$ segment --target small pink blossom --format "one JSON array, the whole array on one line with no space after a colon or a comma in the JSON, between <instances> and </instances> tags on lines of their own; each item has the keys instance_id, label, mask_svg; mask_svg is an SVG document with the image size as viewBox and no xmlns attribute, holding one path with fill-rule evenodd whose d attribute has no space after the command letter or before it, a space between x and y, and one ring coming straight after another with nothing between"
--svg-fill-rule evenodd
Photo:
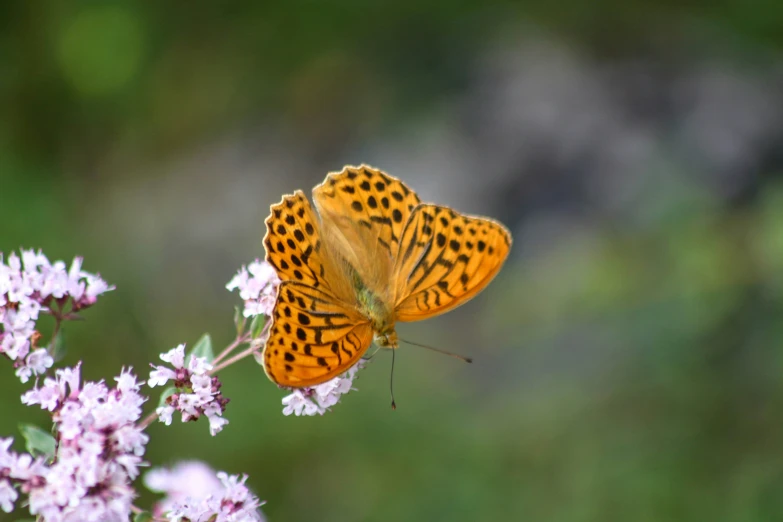
<instances>
[{"instance_id":1,"label":"small pink blossom","mask_svg":"<svg viewBox=\"0 0 783 522\"><path fill-rule=\"evenodd\" d=\"M47 350L43 348L39 348L28 355L25 360L24 364L17 368L15 374L20 378L21 382L26 383L32 375L42 375L52 366L54 362L53 358L49 354Z\"/></svg>"},{"instance_id":2,"label":"small pink blossom","mask_svg":"<svg viewBox=\"0 0 783 522\"><path fill-rule=\"evenodd\" d=\"M319 413L319 409L317 405L305 395L307 392L296 388L293 392L282 399L283 409L283 414L287 416L293 414L300 416L302 415L311 416Z\"/></svg>"},{"instance_id":3,"label":"small pink blossom","mask_svg":"<svg viewBox=\"0 0 783 522\"><path fill-rule=\"evenodd\" d=\"M173 522L178 522L186 519L191 521L210 520L217 522L262 522L264 519L259 509L263 503L244 485L248 476L229 475L224 472L215 473L208 465L196 461L182 462L171 469L155 469L146 474L144 478L145 484L150 490L165 493L166 497L153 508L154 515L159 517L163 516Z\"/></svg>"},{"instance_id":4,"label":"small pink blossom","mask_svg":"<svg viewBox=\"0 0 783 522\"><path fill-rule=\"evenodd\" d=\"M245 303L243 315L249 317L262 314L270 317L275 302L278 288L280 281L274 268L265 261L256 260L245 267L241 267L238 273L225 287L230 291L239 290L240 297Z\"/></svg>"},{"instance_id":5,"label":"small pink blossom","mask_svg":"<svg viewBox=\"0 0 783 522\"><path fill-rule=\"evenodd\" d=\"M155 468L146 473L143 478L144 484L149 490L167 494L164 498L155 504L152 511L155 516L160 517L165 513L171 511L177 503L183 503L188 497L197 498L203 498L222 491L222 484L217 478L214 470L204 463L199 461L183 461L170 468Z\"/></svg>"},{"instance_id":6,"label":"small pink blossom","mask_svg":"<svg viewBox=\"0 0 783 522\"><path fill-rule=\"evenodd\" d=\"M171 425L173 419L173 415L177 410L172 406L167 404L156 409L156 413L158 416L159 421L167 425Z\"/></svg>"},{"instance_id":7,"label":"small pink blossom","mask_svg":"<svg viewBox=\"0 0 783 522\"><path fill-rule=\"evenodd\" d=\"M214 436L221 431L226 424L228 424L228 420L222 417L222 411L221 407L218 403L213 401L208 403L203 409L204 414L207 416L209 422L211 435Z\"/></svg>"},{"instance_id":8,"label":"small pink blossom","mask_svg":"<svg viewBox=\"0 0 783 522\"><path fill-rule=\"evenodd\" d=\"M11 482L7 477L13 475L17 471L18 463L18 456L9 450L13 442L12 438L5 439L0 439L0 478L0 496L0 507L4 512L9 513L14 510L14 503L18 497L18 493Z\"/></svg>"},{"instance_id":9,"label":"small pink blossom","mask_svg":"<svg viewBox=\"0 0 783 522\"><path fill-rule=\"evenodd\" d=\"M189 360L188 369L191 374L196 375L204 375L208 372L212 370L212 365L208 363L205 357L199 357L191 356Z\"/></svg>"},{"instance_id":10,"label":"small pink blossom","mask_svg":"<svg viewBox=\"0 0 783 522\"><path fill-rule=\"evenodd\" d=\"M165 353L160 355L160 359L172 365L175 369L180 369L184 368L185 362L185 344L183 343Z\"/></svg>"},{"instance_id":11,"label":"small pink blossom","mask_svg":"<svg viewBox=\"0 0 783 522\"><path fill-rule=\"evenodd\" d=\"M150 377L148 381L148 386L152 387L165 385L169 380L176 380L176 373L172 369L161 366L154 367L154 369L150 373Z\"/></svg>"},{"instance_id":12,"label":"small pink blossom","mask_svg":"<svg viewBox=\"0 0 783 522\"><path fill-rule=\"evenodd\" d=\"M14 503L18 497L18 493L8 480L0 480L0 508L6 513L10 513L14 508Z\"/></svg>"},{"instance_id":13,"label":"small pink blossom","mask_svg":"<svg viewBox=\"0 0 783 522\"><path fill-rule=\"evenodd\" d=\"M282 398L283 414L287 416L293 414L297 416L305 416L322 415L338 402L342 396L352 390L352 384L359 370L365 366L364 360L360 361L343 374L317 386L310 388L293 389L292 393Z\"/></svg>"},{"instance_id":14,"label":"small pink blossom","mask_svg":"<svg viewBox=\"0 0 783 522\"><path fill-rule=\"evenodd\" d=\"M39 404L42 409L53 411L61 407L64 403L65 399L78 393L80 389L79 385L80 373L80 364L73 368L65 368L56 370L54 378L46 377L42 387L35 387L22 395L22 402L27 405L32 405Z\"/></svg>"},{"instance_id":15,"label":"small pink blossom","mask_svg":"<svg viewBox=\"0 0 783 522\"><path fill-rule=\"evenodd\" d=\"M172 380L177 391L165 399L165 403L156 409L159 421L167 425L171 424L174 412L179 411L183 422L194 421L205 415L209 419L210 432L214 437L229 421L222 416L229 399L223 397L220 391L221 384L217 377L208 374L213 369L205 357L190 356L185 367L185 345L182 344L160 356L161 360L171 363L174 369L163 366L154 366L147 383L151 387L162 385Z\"/></svg>"}]
</instances>

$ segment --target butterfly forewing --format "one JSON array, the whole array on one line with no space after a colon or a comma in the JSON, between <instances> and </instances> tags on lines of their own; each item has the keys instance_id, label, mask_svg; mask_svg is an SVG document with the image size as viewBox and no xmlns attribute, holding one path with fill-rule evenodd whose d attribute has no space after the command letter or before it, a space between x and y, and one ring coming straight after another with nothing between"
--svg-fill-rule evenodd
<instances>
[{"instance_id":1,"label":"butterfly forewing","mask_svg":"<svg viewBox=\"0 0 783 522\"><path fill-rule=\"evenodd\" d=\"M359 360L371 343L373 334L368 322L357 313L334 299L330 294L300 283L290 281L281 283L273 313L270 335L264 351L264 364L266 372L273 381L283 386L308 386L318 384L342 373Z\"/></svg>"},{"instance_id":2,"label":"butterfly forewing","mask_svg":"<svg viewBox=\"0 0 783 522\"><path fill-rule=\"evenodd\" d=\"M343 216L349 219L338 221L341 227L368 231L365 236L378 245L388 256L396 257L400 244L400 237L411 212L419 203L419 197L399 180L377 169L363 165L358 167L345 167L341 172L329 174L324 182L313 190L314 199L319 212L323 218L327 215L336 217ZM346 234L352 236L356 235L350 230L345 230Z\"/></svg>"},{"instance_id":3,"label":"butterfly forewing","mask_svg":"<svg viewBox=\"0 0 783 522\"><path fill-rule=\"evenodd\" d=\"M396 298L395 313L398 321L416 321L443 313L467 301L483 289L499 271L508 254L511 244L511 234L501 225L489 219L462 215L446 207L425 204L420 205L414 210L401 238L402 249L396 262L393 279L396 286Z\"/></svg>"},{"instance_id":4,"label":"butterfly forewing","mask_svg":"<svg viewBox=\"0 0 783 522\"><path fill-rule=\"evenodd\" d=\"M321 242L316 217L307 199L300 190L291 195L285 196L281 202L272 206L270 215L265 222L267 231L264 241L266 252L266 259L276 270L281 280L291 280L317 287L329 288L329 283L324 277L324 259L320 256Z\"/></svg>"}]
</instances>

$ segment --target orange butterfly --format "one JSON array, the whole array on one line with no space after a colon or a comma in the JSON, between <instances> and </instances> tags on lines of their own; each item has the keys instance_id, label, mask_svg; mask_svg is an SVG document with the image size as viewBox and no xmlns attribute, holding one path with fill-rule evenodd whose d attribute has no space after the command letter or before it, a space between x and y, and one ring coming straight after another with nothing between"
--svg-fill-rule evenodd
<instances>
[{"instance_id":1,"label":"orange butterfly","mask_svg":"<svg viewBox=\"0 0 783 522\"><path fill-rule=\"evenodd\" d=\"M310 387L334 378L355 364L374 341L381 347L396 349L399 344L394 323L420 320L438 315L458 306L476 295L495 277L507 257L512 242L510 233L503 225L486 218L461 215L446 207L421 203L417 195L399 180L369 166L347 167L338 173L331 173L313 191L317 216L302 191L284 197L280 203L271 206L264 243L267 261L276 269L281 281L273 313L270 335L262 355L267 376L277 384L290 387Z\"/></svg>"}]
</instances>

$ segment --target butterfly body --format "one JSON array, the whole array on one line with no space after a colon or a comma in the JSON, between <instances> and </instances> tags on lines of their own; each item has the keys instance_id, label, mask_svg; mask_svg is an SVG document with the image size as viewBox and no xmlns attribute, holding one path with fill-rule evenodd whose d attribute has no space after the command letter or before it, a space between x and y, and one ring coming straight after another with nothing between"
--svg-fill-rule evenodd
<instances>
[{"instance_id":1,"label":"butterfly body","mask_svg":"<svg viewBox=\"0 0 783 522\"><path fill-rule=\"evenodd\" d=\"M395 328L394 312L388 305L388 300L383 298L365 284L357 272L353 270L353 278L352 278L357 311L366 318L373 330L374 334L373 341L381 347L390 348L397 348L398 343Z\"/></svg>"},{"instance_id":2,"label":"butterfly body","mask_svg":"<svg viewBox=\"0 0 783 522\"><path fill-rule=\"evenodd\" d=\"M417 195L399 180L371 167L345 167L341 172L329 174L324 182L313 190L316 213L302 192L298 191L272 206L264 241L268 262L274 266L282 280L273 313L270 335L264 350L264 368L270 379L281 385L295 387L313 386L341 374L357 362L374 341L380 347L397 349L398 339L395 327L397 322L421 320L450 310L476 295L496 275L506 258L511 244L511 236L502 225L486 218L461 215L446 207L421 203Z\"/></svg>"}]
</instances>

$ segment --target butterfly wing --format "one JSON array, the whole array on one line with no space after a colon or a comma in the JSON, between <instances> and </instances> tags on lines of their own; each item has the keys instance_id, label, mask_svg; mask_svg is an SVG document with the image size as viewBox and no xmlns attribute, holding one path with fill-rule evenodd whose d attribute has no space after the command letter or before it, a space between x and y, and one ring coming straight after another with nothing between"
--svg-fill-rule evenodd
<instances>
[{"instance_id":1,"label":"butterfly wing","mask_svg":"<svg viewBox=\"0 0 783 522\"><path fill-rule=\"evenodd\" d=\"M396 285L395 304L396 318L401 321L415 321L438 315L456 307L475 296L495 277L508 255L511 244L511 236L508 230L500 224L486 218L461 215L448 208L435 205L426 204L415 207L399 241L402 246L395 264L393 279Z\"/></svg>"},{"instance_id":2,"label":"butterfly wing","mask_svg":"<svg viewBox=\"0 0 783 522\"><path fill-rule=\"evenodd\" d=\"M284 196L281 202L271 206L269 216L265 221L267 231L263 241L266 252L266 259L276 270L281 280L292 280L318 288L323 286L328 291L328 283L324 276L326 260L321 254L321 243L317 219L307 199L301 191L297 191L292 195Z\"/></svg>"},{"instance_id":3,"label":"butterfly wing","mask_svg":"<svg viewBox=\"0 0 783 522\"><path fill-rule=\"evenodd\" d=\"M373 333L366 318L360 315L339 290L345 286L342 273L335 265L321 239L319 221L301 190L271 207L271 212L266 221L267 231L264 240L267 261L274 266L281 280L270 326L270 335L265 347L263 356L265 370L270 379L281 385L297 387L310 386L324 382L342 373L356 363L371 343Z\"/></svg>"},{"instance_id":4,"label":"butterfly wing","mask_svg":"<svg viewBox=\"0 0 783 522\"><path fill-rule=\"evenodd\" d=\"M268 377L279 385L295 387L314 386L337 376L355 364L372 343L373 331L366 319L333 298L330 294L300 283L289 281L280 285L272 319L270 334L263 353L264 367Z\"/></svg>"},{"instance_id":5,"label":"butterfly wing","mask_svg":"<svg viewBox=\"0 0 783 522\"><path fill-rule=\"evenodd\" d=\"M313 190L314 201L322 220L324 232L329 238L328 243L339 251L339 255L359 273L364 284L380 295L391 297L389 285L393 264L400 247L400 237L411 212L419 202L417 195L399 180L379 170L365 165L357 167L347 166L342 171L329 174L323 183Z\"/></svg>"},{"instance_id":6,"label":"butterfly wing","mask_svg":"<svg viewBox=\"0 0 783 522\"><path fill-rule=\"evenodd\" d=\"M394 257L399 249L401 234L411 212L420 202L417 195L398 179L367 165L357 167L347 166L340 172L328 174L323 183L313 190L314 200L320 215L343 215L355 220L350 226L367 229L382 248L390 255Z\"/></svg>"}]
</instances>

